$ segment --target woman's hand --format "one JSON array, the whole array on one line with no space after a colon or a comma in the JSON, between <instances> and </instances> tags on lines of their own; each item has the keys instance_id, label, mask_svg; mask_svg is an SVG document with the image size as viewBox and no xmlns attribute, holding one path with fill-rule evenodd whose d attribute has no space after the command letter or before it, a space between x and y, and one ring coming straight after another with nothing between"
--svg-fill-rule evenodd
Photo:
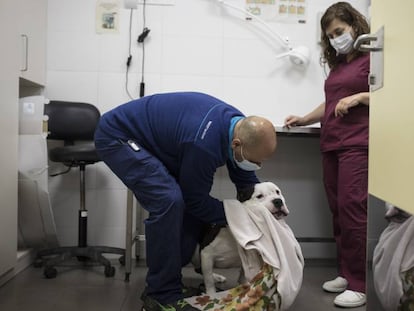
<instances>
[{"instance_id":1,"label":"woman's hand","mask_svg":"<svg viewBox=\"0 0 414 311\"><path fill-rule=\"evenodd\" d=\"M305 126L313 124L320 121L324 114L325 108L325 103L323 102L313 110L309 113L302 117L297 116L293 115L289 115L285 120L284 127L291 128L291 127L300 126Z\"/></svg>"},{"instance_id":2,"label":"woman's hand","mask_svg":"<svg viewBox=\"0 0 414 311\"><path fill-rule=\"evenodd\" d=\"M356 94L340 99L335 108L335 117L342 117L347 114L348 114L350 108L357 106L360 102L359 101L359 94Z\"/></svg>"},{"instance_id":3,"label":"woman's hand","mask_svg":"<svg viewBox=\"0 0 414 311\"><path fill-rule=\"evenodd\" d=\"M284 126L288 128L292 128L291 127L303 125L302 119L304 118L298 116L290 115L285 119Z\"/></svg>"}]
</instances>

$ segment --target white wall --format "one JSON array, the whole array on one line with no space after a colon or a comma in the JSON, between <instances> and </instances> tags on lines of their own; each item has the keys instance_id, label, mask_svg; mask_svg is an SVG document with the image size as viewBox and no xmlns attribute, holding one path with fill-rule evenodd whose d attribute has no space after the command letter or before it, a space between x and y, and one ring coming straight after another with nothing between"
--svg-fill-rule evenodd
<instances>
[{"instance_id":1,"label":"white wall","mask_svg":"<svg viewBox=\"0 0 414 311\"><path fill-rule=\"evenodd\" d=\"M218 97L241 109L246 115L253 114L266 116L278 126L288 114L304 114L322 101L324 73L319 64L319 52L317 42L317 14L336 1L327 0L307 0L308 11L306 24L269 23L274 30L284 36L288 36L292 45L306 45L312 50L311 61L306 70L297 70L285 59L275 59L275 55L282 52L281 48L260 32L260 25L240 19L240 14L222 8L213 0L176 0L174 6L147 6L146 22L151 31L145 43L145 70L146 94L183 90L193 90L205 92ZM48 49L46 97L52 99L82 101L94 104L103 112L129 100L125 90L125 75L128 44L129 10L121 9L119 34L95 34L95 0L48 0ZM301 148L309 142L292 138L285 142L285 149L280 145L276 156L267 166L266 178L278 181L282 168L282 183L296 205L312 206L301 211L314 219L310 225L302 224L299 217L292 221L296 230L302 230L305 235L324 236L330 234L330 221L321 185L317 141L312 140L312 148L316 153L310 160ZM109 171L104 164L100 163L87 168L87 204L89 211L89 241L94 244L124 245L126 189ZM60 242L71 245L77 238L78 175L75 169L71 174L50 178L50 189ZM135 42L142 29L142 5L133 13L132 42L132 62L129 79L129 89L133 96L138 97L141 74L141 47ZM221 197L232 196L234 190L226 185L226 177L219 171L214 190ZM310 174L289 176L289 172L297 172L297 163L301 163ZM360 1L349 1L363 12L367 12L368 0ZM287 151L298 152L296 157L285 155L288 160L281 165L277 157ZM301 199L293 192L297 186L312 194ZM232 0L232 4L242 4L241 0ZM57 169L53 163L50 170Z\"/></svg>"}]
</instances>

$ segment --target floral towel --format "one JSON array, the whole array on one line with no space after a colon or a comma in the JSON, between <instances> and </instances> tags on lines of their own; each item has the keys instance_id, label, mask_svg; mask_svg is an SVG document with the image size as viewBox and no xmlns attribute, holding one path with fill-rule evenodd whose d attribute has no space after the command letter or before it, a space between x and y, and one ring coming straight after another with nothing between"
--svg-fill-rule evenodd
<instances>
[{"instance_id":1,"label":"floral towel","mask_svg":"<svg viewBox=\"0 0 414 311\"><path fill-rule=\"evenodd\" d=\"M399 310L408 310L413 311L408 306L413 305L414 295L414 281L413 277L414 271L414 217L412 216L401 223L391 222L383 231L375 248L373 256L373 273L375 290L380 301L384 309L392 311Z\"/></svg>"},{"instance_id":2,"label":"floral towel","mask_svg":"<svg viewBox=\"0 0 414 311\"><path fill-rule=\"evenodd\" d=\"M402 274L403 294L403 295L400 300L400 303L398 307L398 311L410 311L414 310L414 268L411 269Z\"/></svg>"},{"instance_id":3,"label":"floral towel","mask_svg":"<svg viewBox=\"0 0 414 311\"><path fill-rule=\"evenodd\" d=\"M277 281L274 277L273 268L266 263L260 271L249 283L243 284L231 289L217 293L217 296L213 298L206 295L198 296L187 298L187 301L196 308L205 311L209 310L214 311L222 310L225 311L259 311L263 310L274 311L279 311L281 306L281 298L277 290Z\"/></svg>"}]
</instances>

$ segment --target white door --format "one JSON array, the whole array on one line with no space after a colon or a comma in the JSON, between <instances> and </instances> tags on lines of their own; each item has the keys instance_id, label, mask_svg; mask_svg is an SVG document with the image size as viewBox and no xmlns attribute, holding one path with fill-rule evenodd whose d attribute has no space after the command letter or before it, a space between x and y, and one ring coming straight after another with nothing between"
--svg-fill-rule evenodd
<instances>
[{"instance_id":1,"label":"white door","mask_svg":"<svg viewBox=\"0 0 414 311\"><path fill-rule=\"evenodd\" d=\"M377 0L371 0L371 32L374 33L384 25L384 58L383 87L371 93L370 102L370 131L369 154L369 193L383 200L391 203L409 212L414 214L414 95L414 38L413 34L414 24L414 1L406 0L395 0L391 1Z\"/></svg>"}]
</instances>

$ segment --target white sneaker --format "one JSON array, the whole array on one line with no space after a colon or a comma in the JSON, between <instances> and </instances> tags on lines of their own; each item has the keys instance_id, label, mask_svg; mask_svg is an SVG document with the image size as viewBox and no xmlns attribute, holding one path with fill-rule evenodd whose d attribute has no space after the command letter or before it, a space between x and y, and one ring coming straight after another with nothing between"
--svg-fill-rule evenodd
<instances>
[{"instance_id":1,"label":"white sneaker","mask_svg":"<svg viewBox=\"0 0 414 311\"><path fill-rule=\"evenodd\" d=\"M325 291L335 293L339 293L345 291L348 285L348 283L346 279L342 277L338 276L336 279L323 283L322 287Z\"/></svg>"},{"instance_id":2,"label":"white sneaker","mask_svg":"<svg viewBox=\"0 0 414 311\"><path fill-rule=\"evenodd\" d=\"M358 292L349 290L346 290L341 294L336 297L334 301L334 304L338 306L347 308L358 307L364 305L366 302L366 295L363 293Z\"/></svg>"}]
</instances>

